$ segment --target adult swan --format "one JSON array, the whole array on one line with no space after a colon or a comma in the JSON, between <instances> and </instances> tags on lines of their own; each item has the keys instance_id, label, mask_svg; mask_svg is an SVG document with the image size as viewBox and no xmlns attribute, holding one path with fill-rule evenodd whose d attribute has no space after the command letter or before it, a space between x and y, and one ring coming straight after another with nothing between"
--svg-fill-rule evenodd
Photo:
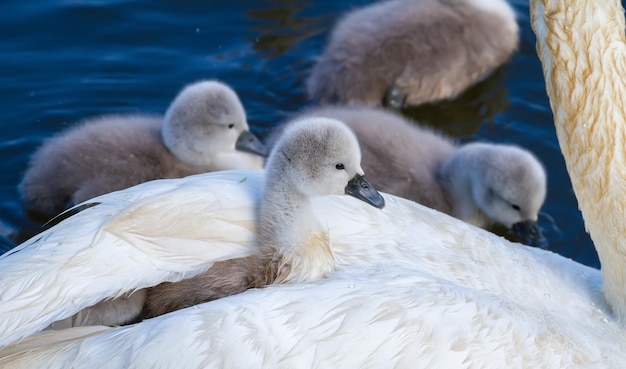
<instances>
[{"instance_id":1,"label":"adult swan","mask_svg":"<svg viewBox=\"0 0 626 369\"><path fill-rule=\"evenodd\" d=\"M623 250L623 175L618 166L623 165L625 88L617 64L625 60L624 17L618 0L595 1L531 0L534 23L559 137L585 218L602 262L604 274L554 254L513 244L455 219L388 195L384 212L363 204L358 210L362 224L340 221L327 224L334 245L360 242L366 247L361 255L321 280L301 284L269 286L174 312L130 326L114 328L100 327L73 329L35 335L0 351L0 368L63 367L261 367L284 368L302 367L491 368L622 368L626 360L625 305L623 283L626 279ZM320 217L331 212L351 214L358 205L343 198L318 204ZM220 180L232 190L238 177L235 173L200 177L208 184ZM238 194L253 193L246 180ZM214 210L220 215L235 217L238 212ZM59 308L42 303L44 313ZM68 288L66 293L84 294ZM243 205L252 201L241 196ZM258 181L252 174L247 180Z\"/></svg>"}]
</instances>

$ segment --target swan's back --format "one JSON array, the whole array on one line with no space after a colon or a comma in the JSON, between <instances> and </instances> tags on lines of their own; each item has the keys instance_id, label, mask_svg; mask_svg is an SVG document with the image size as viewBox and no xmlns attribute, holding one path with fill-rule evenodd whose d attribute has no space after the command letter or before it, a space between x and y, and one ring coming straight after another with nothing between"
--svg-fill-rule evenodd
<instances>
[{"instance_id":1,"label":"swan's back","mask_svg":"<svg viewBox=\"0 0 626 369\"><path fill-rule=\"evenodd\" d=\"M254 290L159 317L131 326L116 328L95 328L91 331L75 333L80 337L46 345L46 341L62 340L61 335L72 335L69 331L23 343L35 347L23 352L19 345L0 352L0 364L6 368L59 367L97 367L106 362L108 368L144 367L261 367L290 368L312 365L348 368L381 367L413 368L418 367L461 368L562 368L620 367L626 357L620 347L623 342L616 327L609 325L602 331L595 331L575 322L564 323L554 316L519 305L486 291L478 292L444 279L433 279L432 275L406 263L391 262L357 270L336 272L327 280L296 285L276 285L260 290ZM598 343L616 339L614 346L602 347Z\"/></svg>"},{"instance_id":2,"label":"swan's back","mask_svg":"<svg viewBox=\"0 0 626 369\"><path fill-rule=\"evenodd\" d=\"M112 355L120 362L107 361L110 367L154 363L216 363L216 367L246 359L273 367L317 362L356 367L387 361L411 367L418 363L438 367L618 367L626 358L622 327L612 318L601 294L599 272L552 253L515 244L446 215L400 198L387 195L383 211L345 195L321 198L313 203L315 217L325 222L338 270L315 282L255 290L141 322L49 348L54 360L75 360L76 366L85 360L87 367L104 355ZM70 315L93 302L161 280L175 280L198 273L220 258L248 252L253 239L254 210L262 177L261 171L231 171L149 183L99 198L102 204L75 215L15 252L0 259L1 314L0 343L6 345L42 329L54 319ZM35 360L49 357L31 350L3 358L4 363ZM75 233L81 219L94 221L79 229L95 239L115 236L114 243L88 242ZM180 234L173 223L188 213L198 217ZM242 245L242 249L227 253L234 245ZM101 212L99 217L89 215L89 210ZM208 187L209 199L201 195ZM18 344L11 352L22 352ZM180 355L182 345L188 348Z\"/></svg>"},{"instance_id":3,"label":"swan's back","mask_svg":"<svg viewBox=\"0 0 626 369\"><path fill-rule=\"evenodd\" d=\"M255 210L263 181L253 172L236 174L236 181L218 179L234 178L227 172L219 172L206 183L200 175L179 179L152 181L121 191L108 194L93 200L99 205L86 209L33 238L0 257L0 315L6 318L0 321L0 346L45 328L51 323L71 316L81 310L102 300L167 281L174 281L190 277L207 269L216 261L245 256L252 250L256 225Z\"/></svg>"}]
</instances>

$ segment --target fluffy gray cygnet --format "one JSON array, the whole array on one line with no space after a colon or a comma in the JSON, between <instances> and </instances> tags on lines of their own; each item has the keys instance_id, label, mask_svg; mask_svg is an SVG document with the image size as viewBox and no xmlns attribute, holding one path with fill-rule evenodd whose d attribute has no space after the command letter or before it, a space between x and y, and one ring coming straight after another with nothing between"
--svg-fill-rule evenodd
<instances>
[{"instance_id":1,"label":"fluffy gray cygnet","mask_svg":"<svg viewBox=\"0 0 626 369\"><path fill-rule=\"evenodd\" d=\"M456 97L470 86L482 80L510 58L517 48L519 28L513 8L504 0L393 0L379 2L350 12L339 19L332 31L322 54L317 60L306 82L309 97L316 103L330 103L378 106L384 103L396 108Z\"/></svg>"},{"instance_id":2,"label":"fluffy gray cygnet","mask_svg":"<svg viewBox=\"0 0 626 369\"><path fill-rule=\"evenodd\" d=\"M19 188L26 209L46 215L55 215L67 208L96 196L159 178L176 178L204 172L228 169L262 168L266 151L258 139L250 133L244 109L236 93L228 86L218 81L204 80L185 86L171 104L164 116L152 115L109 115L91 118L47 140L32 157Z\"/></svg>"},{"instance_id":3,"label":"fluffy gray cygnet","mask_svg":"<svg viewBox=\"0 0 626 369\"><path fill-rule=\"evenodd\" d=\"M384 199L367 180L361 167L361 154L357 140L349 128L334 119L312 117L296 120L287 127L272 151L267 163L265 190L260 206L258 221L257 251L249 256L216 263L206 272L195 277L175 283L164 283L148 290L143 318L147 318L237 293L252 287L262 287L269 284L312 281L323 277L335 268L335 259L328 236L310 214L311 201L314 197L347 194L378 208L384 207Z\"/></svg>"}]
</instances>

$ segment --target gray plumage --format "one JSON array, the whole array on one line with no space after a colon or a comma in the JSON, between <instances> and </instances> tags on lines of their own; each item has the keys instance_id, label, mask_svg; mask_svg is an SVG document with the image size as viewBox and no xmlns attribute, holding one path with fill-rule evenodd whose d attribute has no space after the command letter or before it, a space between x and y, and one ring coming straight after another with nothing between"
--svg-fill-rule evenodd
<instances>
[{"instance_id":1,"label":"gray plumage","mask_svg":"<svg viewBox=\"0 0 626 369\"><path fill-rule=\"evenodd\" d=\"M455 97L471 85L483 79L499 66L508 60L517 48L519 28L512 7L503 0L393 0L380 2L348 13L339 20L330 35L324 51L315 64L306 83L309 98L318 103L339 103L351 105L365 104L372 106L379 106L391 87L395 87L404 97L403 105L416 105L426 102Z\"/></svg>"},{"instance_id":2,"label":"gray plumage","mask_svg":"<svg viewBox=\"0 0 626 369\"><path fill-rule=\"evenodd\" d=\"M410 199L481 227L486 227L494 223L510 227L519 222L537 220L538 213L545 199L547 184L545 170L536 157L526 150L513 145L482 143L469 143L461 146L432 130L418 126L398 114L379 108L327 106L312 108L301 113L300 116L317 116L333 118L346 123L356 134L362 150L362 166L375 187L379 190Z\"/></svg>"},{"instance_id":3,"label":"gray plumage","mask_svg":"<svg viewBox=\"0 0 626 369\"><path fill-rule=\"evenodd\" d=\"M237 95L230 87L215 81L201 81L185 87L171 104L164 117L156 115L109 115L87 119L80 124L47 140L33 156L19 188L26 208L48 215L56 214L70 206L108 192L125 188L147 181L162 178L175 178L214 170L242 168L260 168L263 164L262 157L236 150L236 141L242 132L249 132L244 109Z\"/></svg>"}]
</instances>

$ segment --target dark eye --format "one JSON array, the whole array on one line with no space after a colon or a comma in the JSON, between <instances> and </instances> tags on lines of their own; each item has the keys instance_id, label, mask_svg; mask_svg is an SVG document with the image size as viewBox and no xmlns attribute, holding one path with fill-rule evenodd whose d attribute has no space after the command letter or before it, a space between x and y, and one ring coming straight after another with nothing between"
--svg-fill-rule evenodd
<instances>
[{"instance_id":1,"label":"dark eye","mask_svg":"<svg viewBox=\"0 0 626 369\"><path fill-rule=\"evenodd\" d=\"M232 129L234 126L234 124L229 124L228 127L230 129Z\"/></svg>"},{"instance_id":2,"label":"dark eye","mask_svg":"<svg viewBox=\"0 0 626 369\"><path fill-rule=\"evenodd\" d=\"M519 211L520 211L520 206L513 204L511 206L514 210Z\"/></svg>"},{"instance_id":3,"label":"dark eye","mask_svg":"<svg viewBox=\"0 0 626 369\"><path fill-rule=\"evenodd\" d=\"M344 164L340 163L338 164L336 164L335 168L338 170L343 170L345 169Z\"/></svg>"}]
</instances>

